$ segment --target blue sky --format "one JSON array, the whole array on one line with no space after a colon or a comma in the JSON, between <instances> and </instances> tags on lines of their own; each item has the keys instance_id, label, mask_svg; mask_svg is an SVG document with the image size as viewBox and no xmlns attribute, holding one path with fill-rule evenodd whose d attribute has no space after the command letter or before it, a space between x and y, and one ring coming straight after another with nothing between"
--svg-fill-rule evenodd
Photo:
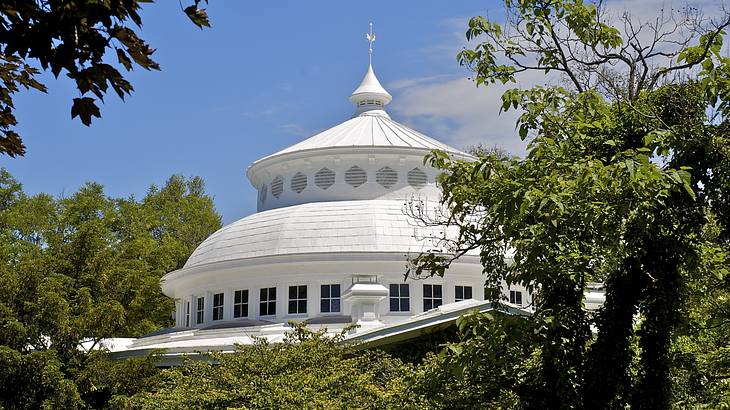
<instances>
[{"instance_id":1,"label":"blue sky","mask_svg":"<svg viewBox=\"0 0 730 410\"><path fill-rule=\"evenodd\" d=\"M71 99L79 95L69 80L43 75L50 93L22 92L16 97L17 114L27 150L25 158L0 157L0 166L8 168L30 193L45 192L56 195L68 195L90 180L104 185L109 196L143 195L150 184L162 184L172 174L201 175L225 222L230 222L255 211L255 192L243 174L249 163L349 118L354 110L347 98L367 69L367 43L364 37L369 22L373 20L376 35L374 64L377 75L395 98L390 110L395 119L418 127L423 132L460 147L465 144L442 134L449 131L450 118L437 121L428 113L409 113L419 108L407 106L409 90L418 89L418 83L465 78L468 74L455 60L468 16L487 12L491 3L472 1L447 2L439 1L303 2L299 1L255 2L212 0L208 8L213 28L200 31L182 13L177 2L166 1L144 6L142 35L157 51L154 56L163 68L159 73L137 69L128 75L136 90L125 102L110 94L102 108L102 117L88 128L69 118Z\"/></svg>"},{"instance_id":2,"label":"blue sky","mask_svg":"<svg viewBox=\"0 0 730 410\"><path fill-rule=\"evenodd\" d=\"M201 175L226 224L255 211L255 192L243 174L253 160L288 146L349 118L355 109L346 98L359 83L367 67L367 43L363 36L372 20L376 34L374 68L381 82L395 98L388 109L393 118L460 149L479 142L500 145L515 153L524 152L524 144L514 134L514 114L498 116L500 88L477 89L466 78L470 73L458 66L455 55L464 44L464 33L469 16L480 14L499 20L502 5L493 1L287 1L263 2L212 0L208 8L213 28L200 31L184 17L177 1L164 1L144 6L142 35L156 49L155 57L162 67L162 72L134 71L127 76L137 90L124 102L110 94L102 108L103 117L88 128L70 117L71 99L79 94L68 80L43 75L50 93L22 92L16 98L17 115L28 153L17 160L0 155L0 164L22 182L29 193L72 194L88 180L102 183L110 196L142 196L151 184L162 185L171 174Z\"/></svg>"}]
</instances>

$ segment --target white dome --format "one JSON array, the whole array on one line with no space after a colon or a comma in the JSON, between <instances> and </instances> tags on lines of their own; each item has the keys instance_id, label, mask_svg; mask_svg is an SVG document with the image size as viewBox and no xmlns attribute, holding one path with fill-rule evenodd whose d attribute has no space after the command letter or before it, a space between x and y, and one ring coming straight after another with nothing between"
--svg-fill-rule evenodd
<instances>
[{"instance_id":1,"label":"white dome","mask_svg":"<svg viewBox=\"0 0 730 410\"><path fill-rule=\"evenodd\" d=\"M441 228L417 226L416 221L405 213L406 201L386 200L362 200L310 203L264 211L248 216L222 228L204 241L192 254L185 265L184 269L212 263L232 261L258 257L318 253L359 252L367 253L378 252L417 253L436 248L435 239L442 237Z\"/></svg>"}]
</instances>

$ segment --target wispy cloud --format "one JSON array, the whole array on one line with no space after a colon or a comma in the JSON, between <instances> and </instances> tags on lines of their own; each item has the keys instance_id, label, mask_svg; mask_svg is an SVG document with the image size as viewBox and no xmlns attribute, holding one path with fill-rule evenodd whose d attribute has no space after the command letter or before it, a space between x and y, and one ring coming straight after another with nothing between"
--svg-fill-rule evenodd
<instances>
[{"instance_id":1,"label":"wispy cloud","mask_svg":"<svg viewBox=\"0 0 730 410\"><path fill-rule=\"evenodd\" d=\"M288 123L277 126L278 129L286 134L301 136L306 136L310 134L310 131L300 124L296 123Z\"/></svg>"},{"instance_id":2,"label":"wispy cloud","mask_svg":"<svg viewBox=\"0 0 730 410\"><path fill-rule=\"evenodd\" d=\"M529 87L545 80L545 75L536 74L524 77L523 83L476 88L475 83L465 78L452 77L447 79L441 77L418 79L390 84L397 97L394 101L392 110L400 120L458 148L464 148L471 145L482 144L488 146L497 145L515 154L524 155L526 148L526 142L520 139L514 129L519 112L515 111L500 112L502 93L509 88L518 87Z\"/></svg>"}]
</instances>

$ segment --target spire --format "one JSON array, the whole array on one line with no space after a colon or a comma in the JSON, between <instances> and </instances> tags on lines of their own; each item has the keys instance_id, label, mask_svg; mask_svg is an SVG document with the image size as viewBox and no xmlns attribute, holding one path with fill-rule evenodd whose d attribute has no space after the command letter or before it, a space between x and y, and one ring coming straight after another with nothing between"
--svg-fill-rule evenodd
<instances>
[{"instance_id":1,"label":"spire","mask_svg":"<svg viewBox=\"0 0 730 410\"><path fill-rule=\"evenodd\" d=\"M350 95L349 100L356 105L357 109L356 115L363 115L365 112L368 115L381 115L388 116L384 109L385 105L391 102L392 97L382 86L375 75L372 66L372 54L373 50L372 46L376 37L372 30L372 23L370 23L370 31L364 35L369 44L369 64L368 69L362 81L356 90Z\"/></svg>"}]
</instances>

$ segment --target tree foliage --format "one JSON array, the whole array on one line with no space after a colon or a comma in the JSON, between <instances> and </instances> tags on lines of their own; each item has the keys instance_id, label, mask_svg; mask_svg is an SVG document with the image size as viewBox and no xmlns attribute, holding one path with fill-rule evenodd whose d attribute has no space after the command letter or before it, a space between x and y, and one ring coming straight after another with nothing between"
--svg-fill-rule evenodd
<instances>
[{"instance_id":1,"label":"tree foliage","mask_svg":"<svg viewBox=\"0 0 730 410\"><path fill-rule=\"evenodd\" d=\"M188 361L184 365L164 370L157 385L132 397L119 397L112 403L120 406L143 409L177 409L200 408L214 409L241 408L314 409L344 409L425 408L425 400L408 390L407 378L413 367L380 352L365 352L353 353L339 345L343 335L332 338L319 331L309 331L302 325L295 325L282 343L271 344L261 340L253 345L239 347L235 354L212 354L212 361Z\"/></svg>"},{"instance_id":2,"label":"tree foliage","mask_svg":"<svg viewBox=\"0 0 730 410\"><path fill-rule=\"evenodd\" d=\"M161 293L159 282L162 275L183 265L187 257L199 243L220 227L220 218L214 209L211 199L204 193L202 179L172 176L162 188L152 187L141 202L131 198L108 198L99 184L89 183L69 197L54 198L45 194L28 196L6 170L0 170L0 357L0 406L8 408L25 408L38 407L75 408L104 393L99 390L104 381L91 381L102 376L94 373L94 369L108 368L123 369L125 364L105 364L103 354L88 354L105 337L136 337L170 324L173 301Z\"/></svg>"},{"instance_id":3,"label":"tree foliage","mask_svg":"<svg viewBox=\"0 0 730 410\"><path fill-rule=\"evenodd\" d=\"M580 1L506 0L507 22L505 26L477 16L470 21L466 39L478 42L458 55L461 63L473 70L477 85L514 81L525 71L558 72L565 80L565 86L544 85L526 89L510 89L502 95L503 110L521 109L517 128L521 137L530 140L526 159L486 152L475 162L452 161L445 153L435 152L427 160L445 172L440 178L448 218L426 222L459 226L458 240L451 243L452 258L431 252L415 259L411 272L417 275L443 275L453 260L471 249L480 251L489 297L499 299L502 282L524 285L538 296L529 336L515 331L507 343L529 344L537 371L508 370L501 378L529 377L522 390L505 390L514 393L523 408L668 408L683 387L671 383L683 346L709 347L713 353L705 355L698 351L683 371L696 373L698 401L707 404L727 395L726 373L716 367L726 359L727 339L713 333L727 334L727 315L707 326L701 316L722 314L692 307L712 276L716 286L713 292L723 306L729 286L721 262L727 260L729 232L730 146L727 110L729 58L720 53L730 13L711 20L694 11L659 19L654 24L640 24L624 13L616 25L606 18L605 8ZM588 282L603 282L607 301L597 314L588 313L582 303ZM473 354L461 362L465 373L490 366L477 367L484 361L499 368L500 363L484 351L470 350ZM498 322L473 327L486 340L490 332L505 332ZM701 360L712 357L712 366Z\"/></svg>"},{"instance_id":4,"label":"tree foliage","mask_svg":"<svg viewBox=\"0 0 730 410\"><path fill-rule=\"evenodd\" d=\"M36 79L40 71L34 64L38 64L41 70L49 70L56 78L63 72L74 82L81 96L72 99L71 118L79 117L83 124L90 125L93 119L102 116L96 100L103 101L110 87L119 98L123 99L133 91L133 86L110 61L114 58L123 69L130 72L135 66L148 70L159 70L160 66L151 58L154 51L138 34L132 27L142 27L140 12L142 5L151 1L134 0L112 1L73 0L53 1L0 1L0 106L0 153L11 156L22 155L26 152L20 136L14 129L17 121L14 115L13 95L23 88L46 92L46 87ZM199 0L195 0L182 11L199 27L209 26L208 17Z\"/></svg>"}]
</instances>

